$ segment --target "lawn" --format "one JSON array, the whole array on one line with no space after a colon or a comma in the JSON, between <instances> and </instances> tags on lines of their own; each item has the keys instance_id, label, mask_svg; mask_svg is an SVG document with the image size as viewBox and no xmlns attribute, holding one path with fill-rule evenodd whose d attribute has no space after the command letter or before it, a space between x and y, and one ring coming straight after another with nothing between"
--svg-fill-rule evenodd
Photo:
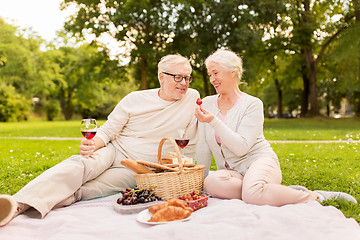
<instances>
[{"instance_id":1,"label":"lawn","mask_svg":"<svg viewBox=\"0 0 360 240\"><path fill-rule=\"evenodd\" d=\"M351 140L360 140L360 120L355 118L335 119L327 119L323 118L313 119L298 119L266 119L264 126L264 134L267 140Z\"/></svg>"},{"instance_id":2,"label":"lawn","mask_svg":"<svg viewBox=\"0 0 360 240\"><path fill-rule=\"evenodd\" d=\"M360 120L355 118L337 119L298 119L266 119L264 126L264 134L267 140L346 140L351 139L356 140L360 140ZM6 123L0 122L0 137L16 137L20 136L33 137L83 137L79 131L80 121L76 121L54 121L50 122L44 121L33 121L18 123ZM106 121L102 120L98 120L98 125L100 126Z\"/></svg>"},{"instance_id":3,"label":"lawn","mask_svg":"<svg viewBox=\"0 0 360 240\"><path fill-rule=\"evenodd\" d=\"M55 137L81 137L79 129L79 121L35 122L11 123L0 123L0 179L0 193L13 194L32 179L50 167L74 154L78 154L79 140L34 140L5 138L18 136ZM338 143L272 143L273 148L279 157L283 173L283 184L287 185L296 184L302 185L312 190L319 189L323 190L342 191L352 194L360 203L360 185L359 181L360 169L359 143L345 141ZM360 121L355 119L317 119L313 120L309 119L267 119L264 128L264 134L268 140L359 140L360 130ZM360 222L360 208L356 205L341 201L328 201L323 205L332 205L340 209L347 217L351 217ZM98 121L100 125L105 121Z\"/></svg>"},{"instance_id":4,"label":"lawn","mask_svg":"<svg viewBox=\"0 0 360 240\"><path fill-rule=\"evenodd\" d=\"M80 130L80 120L78 121L31 121L18 123L16 122L0 122L0 137L17 137L21 136L28 137L82 137ZM100 126L106 121L102 120L97 121L99 127Z\"/></svg>"}]
</instances>

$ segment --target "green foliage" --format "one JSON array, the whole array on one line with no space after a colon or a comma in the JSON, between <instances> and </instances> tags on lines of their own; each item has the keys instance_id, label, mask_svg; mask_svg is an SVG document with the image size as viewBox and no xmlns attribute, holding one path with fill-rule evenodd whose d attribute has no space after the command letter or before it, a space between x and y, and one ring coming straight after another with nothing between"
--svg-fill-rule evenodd
<instances>
[{"instance_id":1,"label":"green foliage","mask_svg":"<svg viewBox=\"0 0 360 240\"><path fill-rule=\"evenodd\" d=\"M39 104L34 109L39 113L46 112L48 119L54 119L58 114L58 107L55 107L60 104L61 111L65 119L70 120L75 113L86 115L90 112L92 116L106 117L118 101L129 92L135 90L137 86L132 83L128 83L129 76L124 68L119 65L118 61L110 59L106 52L100 50L100 46L93 44L84 44L77 46L66 45L58 48L50 45L45 52L40 51L40 43L43 41L31 34L25 39L16 28L6 23L0 18L0 32L2 36L0 40L0 54L6 64L0 68L0 79L8 85L15 87L14 95L14 99L20 98L17 93L29 99L35 97L39 99ZM29 111L31 102L27 101L22 102L27 105L24 110ZM115 97L111 98L107 95L109 92L115 93L113 89L117 89ZM117 86L121 86L123 88L120 92ZM4 117L1 121L7 121ZM18 111L14 109L11 111Z\"/></svg>"},{"instance_id":2,"label":"green foliage","mask_svg":"<svg viewBox=\"0 0 360 240\"><path fill-rule=\"evenodd\" d=\"M37 107L44 107L45 101L53 99L60 102L61 111L65 119L70 119L75 115L105 117L116 103L128 92L139 89L160 87L156 75L157 63L162 56L169 53L179 53L191 58L195 79L191 86L199 91L202 97L216 93L208 80L204 60L211 52L220 47L227 47L239 53L243 57L245 72L241 89L262 99L268 112L282 109L285 113L293 110L306 112L309 106L319 106L330 111L336 110L341 100L346 96L355 111L360 115L359 65L359 28L358 1L341 0L319 1L309 1L289 0L281 1L205 0L139 0L104 1L92 0L65 0L62 4L63 8L71 4L77 5L77 10L65 25L67 31L71 31L78 40L83 40L83 34L94 34L95 38L91 44L80 42L75 45L70 44L68 32L62 31L56 41L57 47L50 43L44 52L39 47L44 41L34 33L24 32L0 19L0 79L4 82L15 87L16 92L30 99L37 97L43 103ZM106 34L111 35L124 50L117 56L110 56L109 51L101 41ZM118 66L120 58L129 58L131 63L122 67ZM118 93L119 87L127 90ZM110 98L109 93L114 94L115 98Z\"/></svg>"},{"instance_id":3,"label":"green foliage","mask_svg":"<svg viewBox=\"0 0 360 240\"><path fill-rule=\"evenodd\" d=\"M149 79L156 85L156 77L150 77L149 73L155 68L160 57L164 55L164 50L166 46L166 42L171 38L171 24L170 20L175 10L174 5L172 1L158 0L132 0L110 1L93 1L65 0L63 5L74 4L78 5L78 10L70 20L65 24L65 28L77 35L82 36L85 28L87 33L92 33L98 38L104 33L109 33L111 30L111 35L119 42L127 45L131 45L131 49L130 53L124 53L121 57L131 57L131 63L138 67L140 77L135 77L138 82L140 79L140 85L143 90L150 86Z\"/></svg>"},{"instance_id":4,"label":"green foliage","mask_svg":"<svg viewBox=\"0 0 360 240\"><path fill-rule=\"evenodd\" d=\"M10 86L0 82L0 122L19 121L26 120L29 114L29 108L30 102L23 96L17 93L16 92L14 87L10 85Z\"/></svg>"},{"instance_id":5,"label":"green foliage","mask_svg":"<svg viewBox=\"0 0 360 240\"><path fill-rule=\"evenodd\" d=\"M323 66L326 70L326 74L322 82L326 86L322 89L328 93L328 101L335 101L339 102L338 97L347 97L354 105L353 109L359 117L360 115L360 85L359 87L360 76L360 19L358 19L358 23L351 26L343 32L342 36L337 43L333 45Z\"/></svg>"},{"instance_id":6,"label":"green foliage","mask_svg":"<svg viewBox=\"0 0 360 240\"><path fill-rule=\"evenodd\" d=\"M21 34L17 34L17 28L6 23L0 17L0 53L1 57L6 59L6 65L0 68L0 73L1 81L6 83L6 84L14 86L17 92L29 98L31 98L36 88L37 80L38 76L36 70L37 66L33 58L41 51L39 50L40 42L34 34L28 39L24 38Z\"/></svg>"},{"instance_id":7,"label":"green foliage","mask_svg":"<svg viewBox=\"0 0 360 240\"><path fill-rule=\"evenodd\" d=\"M47 120L52 121L57 117L60 112L59 102L54 99L51 100L46 102L45 106L45 110L47 118Z\"/></svg>"}]
</instances>

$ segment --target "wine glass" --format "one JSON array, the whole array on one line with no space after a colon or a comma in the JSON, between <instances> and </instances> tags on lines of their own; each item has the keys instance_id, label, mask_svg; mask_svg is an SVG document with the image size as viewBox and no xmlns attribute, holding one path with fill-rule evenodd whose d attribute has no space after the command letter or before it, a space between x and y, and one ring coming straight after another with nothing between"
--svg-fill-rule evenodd
<instances>
[{"instance_id":1,"label":"wine glass","mask_svg":"<svg viewBox=\"0 0 360 240\"><path fill-rule=\"evenodd\" d=\"M80 129L82 134L85 138L89 140L93 138L96 134L97 130L97 123L95 119L82 119L81 122Z\"/></svg>"},{"instance_id":2,"label":"wine glass","mask_svg":"<svg viewBox=\"0 0 360 240\"><path fill-rule=\"evenodd\" d=\"M189 141L189 138L186 138L184 133L186 132L183 130L178 130L179 136L178 138L175 138L175 141L180 148L182 157L186 156L184 154L184 148L188 145Z\"/></svg>"}]
</instances>

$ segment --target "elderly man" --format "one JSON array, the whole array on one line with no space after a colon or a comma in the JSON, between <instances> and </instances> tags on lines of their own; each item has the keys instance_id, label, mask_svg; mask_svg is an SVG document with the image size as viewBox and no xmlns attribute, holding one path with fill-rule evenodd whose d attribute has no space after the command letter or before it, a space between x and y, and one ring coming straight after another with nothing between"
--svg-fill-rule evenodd
<instances>
[{"instance_id":1,"label":"elderly man","mask_svg":"<svg viewBox=\"0 0 360 240\"><path fill-rule=\"evenodd\" d=\"M4 195L0 196L0 226L7 224L16 216L31 207L38 211L43 217L54 208L67 206L77 201L110 195L118 192L126 188L132 188L136 186L135 173L121 164L121 160L125 158L157 162L157 148L162 137L176 137L179 130L185 130L185 133L191 140L187 148L187 155L194 158L197 133L197 121L194 116L195 104L199 94L195 89L187 89L192 79L191 75L192 69L188 59L180 55L167 55L161 59L158 65L158 77L161 88L132 92L122 99L108 117L107 121L99 128L95 137L91 140L82 140L80 144L80 155L75 155L47 170L29 183L13 196ZM164 145L163 152L172 151L170 143L168 146Z\"/></svg>"}]
</instances>

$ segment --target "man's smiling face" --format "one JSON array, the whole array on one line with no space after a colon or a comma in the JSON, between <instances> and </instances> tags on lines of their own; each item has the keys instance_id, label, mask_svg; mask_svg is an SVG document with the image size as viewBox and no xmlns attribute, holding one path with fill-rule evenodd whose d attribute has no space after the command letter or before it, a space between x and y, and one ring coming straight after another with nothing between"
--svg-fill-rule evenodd
<instances>
[{"instance_id":1,"label":"man's smiling face","mask_svg":"<svg viewBox=\"0 0 360 240\"><path fill-rule=\"evenodd\" d=\"M159 94L161 98L167 101L174 101L182 99L185 95L189 86L189 82L186 82L184 78L181 82L177 82L175 81L173 76L160 72L159 75L160 83L161 87L160 94ZM169 70L167 72L171 74L183 76L190 76L191 72L191 70L187 64L183 63L179 63L177 64L173 64Z\"/></svg>"}]
</instances>

